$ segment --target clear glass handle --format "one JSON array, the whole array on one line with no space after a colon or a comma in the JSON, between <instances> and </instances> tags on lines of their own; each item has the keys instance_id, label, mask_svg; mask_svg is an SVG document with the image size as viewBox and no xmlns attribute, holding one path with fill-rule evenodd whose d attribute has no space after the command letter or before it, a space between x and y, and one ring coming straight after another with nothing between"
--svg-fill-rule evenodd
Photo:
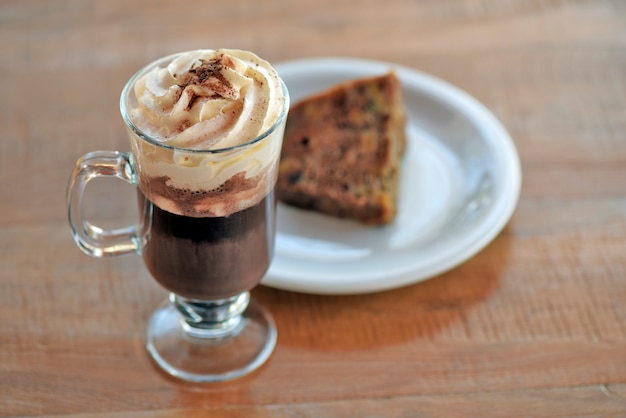
<instances>
[{"instance_id":1,"label":"clear glass handle","mask_svg":"<svg viewBox=\"0 0 626 418\"><path fill-rule=\"evenodd\" d=\"M114 151L95 151L85 155L78 160L69 181L67 193L67 200L69 221L73 236L79 248L89 255L96 257L107 257L141 252L141 239L137 225L111 230L106 230L92 224L83 218L82 201L87 184L97 177L116 177L136 186L137 183L132 154Z\"/></svg>"}]
</instances>

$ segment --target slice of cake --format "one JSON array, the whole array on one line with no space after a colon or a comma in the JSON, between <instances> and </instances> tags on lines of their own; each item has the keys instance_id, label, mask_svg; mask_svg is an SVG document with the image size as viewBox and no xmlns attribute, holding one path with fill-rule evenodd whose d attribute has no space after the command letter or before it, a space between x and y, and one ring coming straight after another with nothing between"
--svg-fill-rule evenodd
<instances>
[{"instance_id":1,"label":"slice of cake","mask_svg":"<svg viewBox=\"0 0 626 418\"><path fill-rule=\"evenodd\" d=\"M300 101L291 108L287 121L276 190L278 199L287 204L316 211L337 217L354 219L367 224L386 224L392 222L396 214L401 158L406 147L405 124L406 120L401 87L394 71L384 75L354 80L334 87L327 91Z\"/></svg>"}]
</instances>

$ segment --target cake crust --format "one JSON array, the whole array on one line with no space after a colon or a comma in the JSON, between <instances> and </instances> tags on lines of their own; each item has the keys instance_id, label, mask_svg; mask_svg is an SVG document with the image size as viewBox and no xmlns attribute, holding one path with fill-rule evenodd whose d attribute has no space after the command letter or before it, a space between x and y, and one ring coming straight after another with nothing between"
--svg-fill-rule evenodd
<instances>
[{"instance_id":1,"label":"cake crust","mask_svg":"<svg viewBox=\"0 0 626 418\"><path fill-rule=\"evenodd\" d=\"M387 224L393 221L397 212L397 199L402 156L406 147L405 125L406 119L400 82L392 71L381 76L363 78L346 82L296 103L290 110L286 125L276 190L278 199L287 204L342 218L349 218L368 224Z\"/></svg>"}]
</instances>

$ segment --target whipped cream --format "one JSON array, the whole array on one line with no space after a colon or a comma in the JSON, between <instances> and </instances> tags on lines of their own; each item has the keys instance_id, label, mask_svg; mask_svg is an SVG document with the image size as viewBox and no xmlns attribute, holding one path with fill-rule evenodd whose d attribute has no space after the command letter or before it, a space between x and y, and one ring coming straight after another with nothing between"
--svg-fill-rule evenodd
<instances>
[{"instance_id":1,"label":"whipped cream","mask_svg":"<svg viewBox=\"0 0 626 418\"><path fill-rule=\"evenodd\" d=\"M136 126L155 139L172 146L191 149L210 149L231 147L254 138L272 126L278 118L282 110L282 90L278 75L268 63L250 52L235 50L195 50L180 55L163 67L156 67L139 78L133 87L138 106L130 111L130 115Z\"/></svg>"},{"instance_id":2,"label":"whipped cream","mask_svg":"<svg viewBox=\"0 0 626 418\"><path fill-rule=\"evenodd\" d=\"M134 78L134 83L125 89L125 101L129 119L125 116L128 125L142 191L156 205L173 213L189 216L224 216L257 203L273 188L276 177L276 166L280 156L288 98L278 75L271 65L254 54L246 51L221 49L189 51L163 60L147 68ZM172 191L165 193L159 188L150 188L151 179L158 179ZM151 141L142 140L136 134L137 129ZM266 139L252 141L265 133ZM221 192L228 181L228 193ZM199 195L207 197L198 200Z\"/></svg>"}]
</instances>

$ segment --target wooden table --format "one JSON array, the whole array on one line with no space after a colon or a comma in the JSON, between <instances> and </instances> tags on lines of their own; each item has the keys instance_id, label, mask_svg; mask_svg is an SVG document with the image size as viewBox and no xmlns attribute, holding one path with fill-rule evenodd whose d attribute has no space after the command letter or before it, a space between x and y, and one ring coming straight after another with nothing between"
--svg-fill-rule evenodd
<instances>
[{"instance_id":1,"label":"wooden table","mask_svg":"<svg viewBox=\"0 0 626 418\"><path fill-rule=\"evenodd\" d=\"M0 6L0 118L2 129L0 144L0 416L144 417L203 416L474 416L626 416L626 10L622 0L402 0L342 2L336 0L207 2L153 2L61 0L6 0ZM520 203L507 227L489 246L463 265L429 281L382 293L346 296L311 295L259 287L252 295L271 310L279 330L278 345L268 364L248 377L219 384L191 385L164 376L150 361L144 349L144 331L149 315L167 294L149 276L138 257L97 260L81 254L72 241L66 219L65 187L76 157L95 149L129 149L118 109L119 92L130 75L144 64L168 53L203 47L234 47L252 50L273 62L316 56L349 56L391 61L431 73L469 92L493 111L513 136L524 168ZM132 189L116 183L102 182L99 216L115 225L134 216Z\"/></svg>"}]
</instances>

